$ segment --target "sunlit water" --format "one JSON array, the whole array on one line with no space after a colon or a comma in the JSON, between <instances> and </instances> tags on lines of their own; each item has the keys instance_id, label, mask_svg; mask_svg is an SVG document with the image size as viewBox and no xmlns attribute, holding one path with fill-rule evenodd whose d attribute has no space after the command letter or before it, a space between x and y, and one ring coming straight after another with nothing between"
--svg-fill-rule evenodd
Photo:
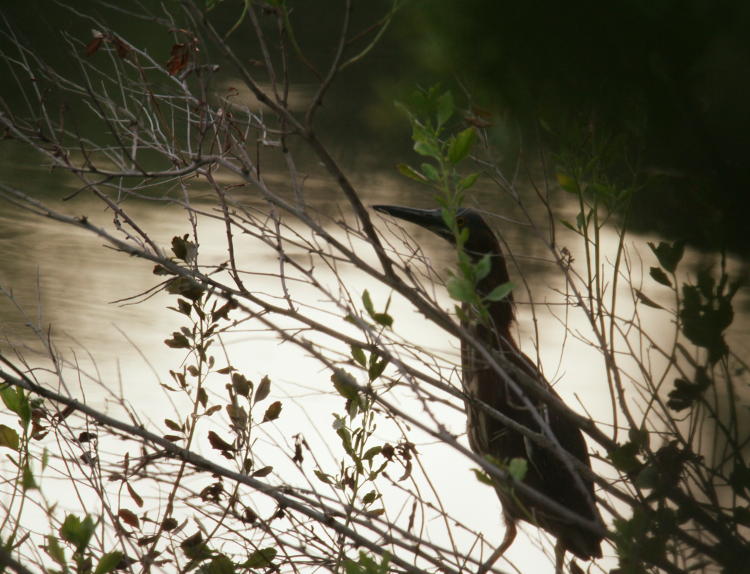
<instances>
[{"instance_id":1,"label":"sunlit water","mask_svg":"<svg viewBox=\"0 0 750 574\"><path fill-rule=\"evenodd\" d=\"M163 341L185 324L183 317L170 309L176 298L162 292L142 298L161 278L152 274L152 264L111 251L95 236L0 203L0 286L5 292L0 302L1 347L22 349L32 364L41 348L38 337L49 338L69 364L68 392L97 407L118 412L113 399L122 394L143 419L162 429L164 417L175 417L188 403L162 390L158 383L171 383L167 370L180 368L185 352L168 348ZM563 305L565 286L542 247L521 227L503 223L501 232L518 258L535 305L529 305L529 294L518 288L518 338L524 351L532 358L538 357L547 376L568 404L609 426L614 419L600 354L584 341L591 332L582 313ZM322 466L335 464L339 446L331 429L332 413L342 411L341 399L333 391L328 370L291 343L280 343L278 337L251 321L223 340L233 365L254 382L268 373L273 382L271 398L284 402L282 415L261 442L272 447L259 450L260 463L272 464L282 476L299 472L288 460L294 434L303 433ZM494 491L476 481L470 469L476 465L422 433L415 433L418 452L449 515L484 533L491 543L500 543L504 526ZM400 336L457 364L459 346L396 297L391 310ZM130 215L167 251L172 237L192 232L183 209L151 202L128 202ZM274 253L243 237L237 239L239 268L253 271L244 279L254 292L277 293L279 284L271 277L280 267ZM424 204L424 197L415 197L394 175L373 173L362 192L368 203ZM505 556L525 571L551 572L553 567L534 542L539 535L534 528L522 526L523 533ZM200 222L199 255L202 265L215 264L227 259L224 224L207 219ZM109 226L111 215L84 195L64 204L55 200L64 194L57 190L48 196L54 207L72 215L84 215L96 225ZM452 265L452 254L447 244L423 230L409 229L439 272ZM345 282L355 296L368 289L377 307L382 306L392 293L342 266ZM657 341L669 341L674 328L665 313L641 307L642 318ZM645 241L659 238L631 236L628 240L635 276L654 263ZM15 166L12 179L19 188L27 180L38 188L60 181L40 174L32 164ZM462 435L465 422L462 413L454 409L435 407L435 412L452 432ZM295 297L335 313L335 309L312 288L295 285ZM643 289L655 300L669 304L667 292L645 278ZM583 258L579 241L571 233L560 240L579 263ZM633 303L628 287L620 282L620 312L627 314ZM618 239L611 230L601 237L605 253L613 253ZM416 401L399 405L416 417L428 417ZM747 328L743 322L733 328L735 342L742 340ZM459 548L472 543L470 537L456 533ZM453 305L439 287L439 299L446 310ZM737 309L746 308L747 291L738 296ZM213 396L223 396L223 384L217 380ZM92 377L75 378L73 365ZM385 230L389 225L376 215L376 224ZM385 424L379 436L392 441ZM276 451L281 444L285 456L263 453ZM606 558L600 564L606 569L615 562ZM313 467L309 460L305 475L309 479ZM207 442L199 445L204 452L211 453ZM522 286L517 268L511 272ZM388 512L400 512L397 503ZM224 353L215 350L219 363Z\"/></svg>"}]
</instances>

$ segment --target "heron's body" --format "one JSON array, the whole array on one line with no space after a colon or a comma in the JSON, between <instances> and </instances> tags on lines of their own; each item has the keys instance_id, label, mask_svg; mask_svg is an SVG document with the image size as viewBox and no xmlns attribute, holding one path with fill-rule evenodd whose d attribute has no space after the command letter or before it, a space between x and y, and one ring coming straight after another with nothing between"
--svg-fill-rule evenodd
<instances>
[{"instance_id":1,"label":"heron's body","mask_svg":"<svg viewBox=\"0 0 750 574\"><path fill-rule=\"evenodd\" d=\"M496 417L479 407L477 401L490 406L509 418L535 432L549 435L539 421L540 417L562 449L590 468L590 461L583 435L578 427L553 409L548 408L540 397L524 390L524 384L513 385L488 362L474 345L462 340L462 383L467 396L467 429L471 448L480 455L489 455L505 463L519 457L527 461L527 471L523 480L525 484L583 518L596 523L601 521L595 502L592 481L576 471L557 453L536 444L523 434L504 425ZM600 544L602 537L562 516L515 489L508 483L496 487L507 522L515 533L514 521L521 519L540 526L557 537L559 546L583 559L588 559L601 556ZM504 359L516 370L550 393L557 395L535 365L519 350L511 334L514 313L512 295L504 299L486 304L490 319L486 322L463 320L462 325L491 352L500 355L498 362L502 365ZM477 212L463 208L456 217L469 229L469 237L464 247L465 251L476 260L490 253L491 271L476 285L479 295L488 295L496 286L506 283L509 278L503 254L495 235ZM374 206L378 210L421 225L452 241L452 235L443 221L440 210L419 210L394 206ZM512 535L503 549L512 541Z\"/></svg>"}]
</instances>

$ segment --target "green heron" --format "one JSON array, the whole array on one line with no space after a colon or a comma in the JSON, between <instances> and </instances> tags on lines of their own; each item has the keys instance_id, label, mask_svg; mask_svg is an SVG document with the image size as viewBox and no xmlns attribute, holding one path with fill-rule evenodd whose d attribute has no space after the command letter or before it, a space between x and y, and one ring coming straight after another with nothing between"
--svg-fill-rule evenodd
<instances>
[{"instance_id":1,"label":"green heron","mask_svg":"<svg viewBox=\"0 0 750 574\"><path fill-rule=\"evenodd\" d=\"M560 447L590 469L588 451L581 431L576 424L545 404L542 398L523 391L524 384L513 385L484 359L473 344L462 341L462 386L467 397L467 430L471 449L481 456L489 455L497 460L507 462L515 458L521 458L527 461L524 483L580 517L600 525L601 519L596 506L592 481L550 448L537 445L524 434L501 423L497 417L477 407L477 399L535 433L551 434ZM516 521L520 519L542 527L557 539L556 553L558 572L561 568L565 550L585 560L600 557L602 536L568 519L518 490L514 491L511 484L498 484L496 490L502 506L507 528L504 540L493 556L493 562L511 545L516 533ZM558 396L533 362L520 351L511 334L514 312L512 293L505 298L487 303L489 321L471 320L468 313L463 313L462 326L491 351L498 354L514 367L506 375L513 377L512 370L525 374L553 395ZM476 262L486 255L490 254L491 270L476 286L479 295L486 296L496 287L509 281L505 259L496 236L480 214L472 209L462 208L455 213L458 229L468 229L468 238L464 244L465 253ZM398 206L376 205L375 210L426 228L455 245L455 236L446 223L440 209L425 210Z\"/></svg>"}]
</instances>

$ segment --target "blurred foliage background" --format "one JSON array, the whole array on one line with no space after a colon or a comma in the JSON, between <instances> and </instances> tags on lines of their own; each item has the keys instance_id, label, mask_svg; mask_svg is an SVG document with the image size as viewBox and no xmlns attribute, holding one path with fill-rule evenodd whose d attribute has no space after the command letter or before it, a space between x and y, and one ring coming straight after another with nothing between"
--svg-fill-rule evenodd
<instances>
[{"instance_id":1,"label":"blurred foliage background","mask_svg":"<svg viewBox=\"0 0 750 574\"><path fill-rule=\"evenodd\" d=\"M611 162L612 177L638 177L646 187L636 197L633 226L687 239L697 245L746 253L749 247L741 214L747 212L750 196L747 189L750 172L750 38L747 33L750 22L750 4L741 1L667 0L606 3L583 0L562 3L545 0L522 2L471 0L459 3L439 0L415 6L410 12L412 35L418 38L409 51L422 68L431 68L436 76L453 76L463 80L479 104L501 112L531 146L548 144L554 152L584 150L602 151L602 145L616 145L619 160Z\"/></svg>"},{"instance_id":2,"label":"blurred foliage background","mask_svg":"<svg viewBox=\"0 0 750 574\"><path fill-rule=\"evenodd\" d=\"M696 247L727 250L745 255L750 251L742 215L750 208L750 105L750 4L740 0L632 0L617 2L531 0L523 3L506 0L404 0L381 42L367 57L367 66L349 66L325 103L320 120L325 123L323 132L345 159L393 162L409 151L408 127L392 105L419 85L428 86L440 80L449 88L465 90L479 110L494 114L491 133L510 169L520 160L527 166L540 167L540 150L548 154L546 168L552 169L558 157L599 157L612 179L624 185L639 185L630 219L631 228L687 240ZM289 0L299 46L314 68L335 50L340 14L338 2ZM50 0L6 4L0 9L10 21L26 24L17 27L17 34L33 37L35 47L47 40L49 55L56 55L59 36L48 31L61 29L85 40L90 34L77 19ZM367 27L390 10L390 1L355 2L353 30L362 30L362 46L370 40ZM123 34L143 37L143 47L164 51L166 59L173 38L151 36L149 21L122 17ZM242 25L234 34L234 47L248 60L261 56L256 42ZM214 17L229 31L241 12L240 2L215 2ZM99 14L107 10L138 10L138 6L108 6L85 0L77 8L84 14ZM314 79L316 72L299 60L292 77ZM171 0L155 12L180 11L179 2ZM158 3L148 0L138 3L151 8Z\"/></svg>"}]
</instances>

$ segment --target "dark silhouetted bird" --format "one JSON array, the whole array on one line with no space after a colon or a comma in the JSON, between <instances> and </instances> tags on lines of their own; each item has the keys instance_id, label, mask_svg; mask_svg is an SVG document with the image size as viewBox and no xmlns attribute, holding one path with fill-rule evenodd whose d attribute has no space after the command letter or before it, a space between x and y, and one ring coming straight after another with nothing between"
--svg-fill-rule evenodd
<instances>
[{"instance_id":1,"label":"dark silhouetted bird","mask_svg":"<svg viewBox=\"0 0 750 574\"><path fill-rule=\"evenodd\" d=\"M470 400L467 404L467 427L470 446L479 455L491 457L505 463L520 457L528 462L524 483L584 519L601 525L601 518L596 506L592 481L564 462L559 453L536 444L522 433L505 425ZM562 448L590 469L590 460L582 433L574 423L546 405L540 397L524 391L524 400L495 369L489 366L473 344L462 341L462 382L465 394L486 404L536 433L542 432L541 418ZM504 540L494 555L493 562L511 545L516 533L515 522L520 519L542 527L557 538L557 569L561 569L564 552L568 551L585 560L601 556L601 535L570 520L523 493L508 483L496 487L508 528ZM551 394L557 395L535 365L520 351L511 334L514 312L512 295L508 295L504 300L486 303L489 320L470 319L466 311L461 324L488 348L501 356ZM495 287L510 281L503 253L495 235L480 214L473 210L464 208L456 211L457 228L469 230L463 250L476 262L489 253L491 270L477 285L478 294L486 297ZM455 235L445 223L440 209L425 210L396 206L377 205L375 210L427 228L455 245ZM520 378L509 369L508 376Z\"/></svg>"}]
</instances>

